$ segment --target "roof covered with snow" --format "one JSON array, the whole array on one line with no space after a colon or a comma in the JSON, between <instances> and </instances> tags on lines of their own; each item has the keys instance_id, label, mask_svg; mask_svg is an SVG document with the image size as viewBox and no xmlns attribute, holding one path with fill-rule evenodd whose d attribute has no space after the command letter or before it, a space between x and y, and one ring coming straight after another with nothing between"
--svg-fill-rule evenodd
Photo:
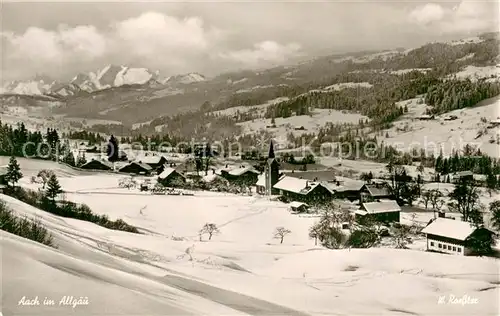
<instances>
[{"instance_id":1,"label":"roof covered with snow","mask_svg":"<svg viewBox=\"0 0 500 316\"><path fill-rule=\"evenodd\" d=\"M377 202L373 202L363 203L362 205L364 209L367 213L371 214L386 213L393 212L397 212L401 211L401 209L397 202L392 200L387 200L389 201Z\"/></svg>"},{"instance_id":2,"label":"roof covered with snow","mask_svg":"<svg viewBox=\"0 0 500 316\"><path fill-rule=\"evenodd\" d=\"M323 185L332 191L338 192L355 191L360 191L363 186L364 186L364 182L362 181L358 181L352 180L350 181L341 181L338 186L337 183L324 183Z\"/></svg>"},{"instance_id":3,"label":"roof covered with snow","mask_svg":"<svg viewBox=\"0 0 500 316\"><path fill-rule=\"evenodd\" d=\"M147 164L143 163L140 163L136 161L134 161L122 167L120 170L126 167L134 165L141 167L141 168L150 171L148 170L152 170L152 167Z\"/></svg>"},{"instance_id":4,"label":"roof covered with snow","mask_svg":"<svg viewBox=\"0 0 500 316\"><path fill-rule=\"evenodd\" d=\"M138 157L135 159L137 162L141 162L147 164L156 164L160 163L162 158L166 160L166 158L162 156L158 156L154 155L156 156L146 156Z\"/></svg>"},{"instance_id":5,"label":"roof covered with snow","mask_svg":"<svg viewBox=\"0 0 500 316\"><path fill-rule=\"evenodd\" d=\"M307 206L307 204L300 202L294 201L289 204L292 208L298 208L302 206Z\"/></svg>"},{"instance_id":6,"label":"roof covered with snow","mask_svg":"<svg viewBox=\"0 0 500 316\"><path fill-rule=\"evenodd\" d=\"M227 173L233 176L239 176L244 174L248 172L259 174L259 173L254 167L250 166L243 166L245 167L240 167L228 169L224 169L224 171L229 172Z\"/></svg>"},{"instance_id":7,"label":"roof covered with snow","mask_svg":"<svg viewBox=\"0 0 500 316\"><path fill-rule=\"evenodd\" d=\"M89 161L88 162L81 166L83 168L91 163L93 163L97 162L103 165L112 169L113 168L113 164L110 162L106 160L102 159L93 159Z\"/></svg>"},{"instance_id":8,"label":"roof covered with snow","mask_svg":"<svg viewBox=\"0 0 500 316\"><path fill-rule=\"evenodd\" d=\"M273 188L299 194L307 194L314 189L322 184L318 182L314 182L309 180L296 178L294 177L285 176L279 180L273 187ZM326 186L325 188L329 190Z\"/></svg>"},{"instance_id":9,"label":"roof covered with snow","mask_svg":"<svg viewBox=\"0 0 500 316\"><path fill-rule=\"evenodd\" d=\"M477 229L474 225L468 222L466 222L444 218L438 218L435 220L422 230L423 233L445 237L463 241L473 233Z\"/></svg>"},{"instance_id":10,"label":"roof covered with snow","mask_svg":"<svg viewBox=\"0 0 500 316\"><path fill-rule=\"evenodd\" d=\"M159 179L165 179L170 175L175 172L176 172L176 169L169 167L166 168L162 171L164 172L161 172L158 176Z\"/></svg>"},{"instance_id":11,"label":"roof covered with snow","mask_svg":"<svg viewBox=\"0 0 500 316\"><path fill-rule=\"evenodd\" d=\"M367 189L370 195L374 197L381 196L388 196L390 195L390 191L388 186L385 184L366 184L365 186Z\"/></svg>"}]
</instances>

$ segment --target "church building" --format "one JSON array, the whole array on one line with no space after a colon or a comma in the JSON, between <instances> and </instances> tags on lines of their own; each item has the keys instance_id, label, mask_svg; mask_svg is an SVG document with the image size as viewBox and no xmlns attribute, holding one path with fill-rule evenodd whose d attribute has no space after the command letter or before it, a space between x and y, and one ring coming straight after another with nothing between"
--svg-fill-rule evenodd
<instances>
[{"instance_id":1,"label":"church building","mask_svg":"<svg viewBox=\"0 0 500 316\"><path fill-rule=\"evenodd\" d=\"M275 156L273 143L271 140L270 144L268 156L265 165L264 169L264 173L260 176L256 185L257 187L257 192L264 195L272 195L279 194L279 190L272 188L279 180L279 164Z\"/></svg>"}]
</instances>

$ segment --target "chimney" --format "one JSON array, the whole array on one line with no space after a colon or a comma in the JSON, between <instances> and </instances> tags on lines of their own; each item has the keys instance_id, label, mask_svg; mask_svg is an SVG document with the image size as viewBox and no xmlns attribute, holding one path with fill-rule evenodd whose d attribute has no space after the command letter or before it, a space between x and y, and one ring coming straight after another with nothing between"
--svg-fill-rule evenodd
<instances>
[{"instance_id":1,"label":"chimney","mask_svg":"<svg viewBox=\"0 0 500 316\"><path fill-rule=\"evenodd\" d=\"M310 181L306 180L306 188L310 187L309 186L309 182Z\"/></svg>"},{"instance_id":2,"label":"chimney","mask_svg":"<svg viewBox=\"0 0 500 316\"><path fill-rule=\"evenodd\" d=\"M340 182L338 181L336 181L336 185L339 186L340 186Z\"/></svg>"}]
</instances>

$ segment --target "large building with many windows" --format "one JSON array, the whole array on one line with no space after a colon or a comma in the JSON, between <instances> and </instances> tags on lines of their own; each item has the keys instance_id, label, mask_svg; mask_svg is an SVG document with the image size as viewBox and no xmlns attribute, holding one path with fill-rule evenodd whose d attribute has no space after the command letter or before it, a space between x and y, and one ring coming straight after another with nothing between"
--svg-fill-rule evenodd
<instances>
[{"instance_id":1,"label":"large building with many windows","mask_svg":"<svg viewBox=\"0 0 500 316\"><path fill-rule=\"evenodd\" d=\"M446 218L437 218L431 222L431 223L421 231L426 234L427 240L427 250L458 255L471 255L474 253L472 245L475 241L488 240L493 232L483 227L477 227L470 223Z\"/></svg>"}]
</instances>

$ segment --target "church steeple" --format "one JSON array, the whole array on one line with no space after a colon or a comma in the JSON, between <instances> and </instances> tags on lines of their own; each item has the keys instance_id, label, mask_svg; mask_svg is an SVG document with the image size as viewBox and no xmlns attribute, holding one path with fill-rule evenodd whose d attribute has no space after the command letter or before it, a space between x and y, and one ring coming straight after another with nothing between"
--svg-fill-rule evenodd
<instances>
[{"instance_id":1,"label":"church steeple","mask_svg":"<svg viewBox=\"0 0 500 316\"><path fill-rule=\"evenodd\" d=\"M268 159L272 159L275 158L274 148L272 139L270 142L269 152L268 155Z\"/></svg>"}]
</instances>

